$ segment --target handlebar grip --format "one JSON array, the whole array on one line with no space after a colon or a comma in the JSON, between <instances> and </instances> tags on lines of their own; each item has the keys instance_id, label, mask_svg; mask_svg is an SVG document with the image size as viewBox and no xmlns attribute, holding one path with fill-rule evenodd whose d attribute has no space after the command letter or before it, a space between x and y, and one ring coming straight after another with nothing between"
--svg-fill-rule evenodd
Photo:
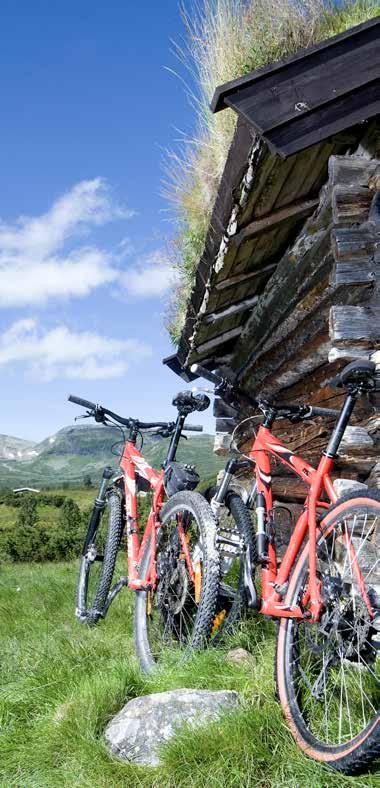
<instances>
[{"instance_id":1,"label":"handlebar grip","mask_svg":"<svg viewBox=\"0 0 380 788\"><path fill-rule=\"evenodd\" d=\"M219 376L216 375L200 365L195 363L191 365L190 370L193 374L196 374L201 377L216 385L220 384L223 379Z\"/></svg>"},{"instance_id":2,"label":"handlebar grip","mask_svg":"<svg viewBox=\"0 0 380 788\"><path fill-rule=\"evenodd\" d=\"M327 408L323 408L311 406L312 415L328 416L337 418L340 414L340 411L333 409Z\"/></svg>"},{"instance_id":3,"label":"handlebar grip","mask_svg":"<svg viewBox=\"0 0 380 788\"><path fill-rule=\"evenodd\" d=\"M203 430L203 426L201 425L196 425L186 424L186 422L183 428L184 430L202 432Z\"/></svg>"},{"instance_id":4,"label":"handlebar grip","mask_svg":"<svg viewBox=\"0 0 380 788\"><path fill-rule=\"evenodd\" d=\"M91 410L95 410L97 406L96 405L96 404L87 400L77 397L73 395L69 395L68 400L69 401L73 403L88 409Z\"/></svg>"}]
</instances>

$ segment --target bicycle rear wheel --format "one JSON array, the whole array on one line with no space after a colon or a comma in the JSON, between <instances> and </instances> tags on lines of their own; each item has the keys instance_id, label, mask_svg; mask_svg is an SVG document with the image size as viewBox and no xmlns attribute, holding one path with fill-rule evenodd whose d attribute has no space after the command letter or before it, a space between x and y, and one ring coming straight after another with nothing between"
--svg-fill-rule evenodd
<instances>
[{"instance_id":1,"label":"bicycle rear wheel","mask_svg":"<svg viewBox=\"0 0 380 788\"><path fill-rule=\"evenodd\" d=\"M380 702L379 627L380 599L380 494L374 491L354 494L332 506L321 524L323 534L317 544L317 570L324 607L320 621L314 625L292 619L281 619L277 647L277 676L279 696L291 731L299 746L311 757L347 774L352 774L366 769L380 753L379 706ZM299 604L307 591L309 574L308 563L308 550L306 546L294 571L285 602L289 606ZM367 606L359 588L355 574L355 561L359 565L375 617L371 619ZM350 549L350 543L354 548L356 559Z\"/></svg>"},{"instance_id":2,"label":"bicycle rear wheel","mask_svg":"<svg viewBox=\"0 0 380 788\"><path fill-rule=\"evenodd\" d=\"M122 505L119 493L115 490L111 490L107 497L106 503L103 511L99 513L96 524L91 520L88 529L81 558L76 601L76 615L79 621L93 626L104 616L108 607L108 600L123 529Z\"/></svg>"},{"instance_id":3,"label":"bicycle rear wheel","mask_svg":"<svg viewBox=\"0 0 380 788\"><path fill-rule=\"evenodd\" d=\"M188 655L194 650L200 649L207 643L215 615L218 591L219 573L219 558L216 546L216 523L210 507L201 495L194 492L185 491L173 495L161 509L160 518L162 525L157 535L156 568L158 578L156 588L137 592L135 608L135 636L137 653L143 672L151 672L157 664L168 658ZM150 563L151 553L150 539L148 538L140 567L140 575L143 579L147 577ZM179 526L183 528L194 574L194 581L191 577L178 532Z\"/></svg>"}]
</instances>

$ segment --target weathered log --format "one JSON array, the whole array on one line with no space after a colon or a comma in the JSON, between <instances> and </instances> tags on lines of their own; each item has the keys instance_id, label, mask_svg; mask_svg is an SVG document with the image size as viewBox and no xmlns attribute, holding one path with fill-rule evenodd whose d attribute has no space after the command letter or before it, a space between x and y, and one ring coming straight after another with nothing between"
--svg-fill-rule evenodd
<instances>
[{"instance_id":1,"label":"weathered log","mask_svg":"<svg viewBox=\"0 0 380 788\"><path fill-rule=\"evenodd\" d=\"M374 441L367 431L367 430L359 426L347 426L342 439L339 450L339 455L356 454L368 454L374 447Z\"/></svg>"},{"instance_id":2,"label":"weathered log","mask_svg":"<svg viewBox=\"0 0 380 788\"><path fill-rule=\"evenodd\" d=\"M366 480L366 484L371 488L380 489L380 462L377 462L372 469L370 474Z\"/></svg>"},{"instance_id":3,"label":"weathered log","mask_svg":"<svg viewBox=\"0 0 380 788\"><path fill-rule=\"evenodd\" d=\"M332 212L334 224L339 225L361 224L367 220L373 196L373 194L368 188L336 185L333 189L332 194Z\"/></svg>"},{"instance_id":4,"label":"weathered log","mask_svg":"<svg viewBox=\"0 0 380 788\"><path fill-rule=\"evenodd\" d=\"M300 300L291 313L273 332L262 348L258 350L252 359L253 369L247 367L243 381L244 385L249 385L251 391L261 391L268 395L285 388L289 387L327 361L331 345L327 330L330 306L334 304L355 303L368 299L373 291L373 282L361 281L348 287L342 284L328 286L323 279Z\"/></svg>"},{"instance_id":5,"label":"weathered log","mask_svg":"<svg viewBox=\"0 0 380 788\"><path fill-rule=\"evenodd\" d=\"M364 480L370 473L375 463L376 457L374 454L367 456L348 454L346 455L338 455L335 464L335 469L340 472L341 475L350 476Z\"/></svg>"},{"instance_id":6,"label":"weathered log","mask_svg":"<svg viewBox=\"0 0 380 788\"><path fill-rule=\"evenodd\" d=\"M272 477L272 489L274 498L279 501L297 501L304 502L308 492L308 488L306 484L296 476L290 476L286 477Z\"/></svg>"},{"instance_id":7,"label":"weathered log","mask_svg":"<svg viewBox=\"0 0 380 788\"><path fill-rule=\"evenodd\" d=\"M370 285L376 281L376 269L375 265L372 261L366 262L354 260L354 261L337 262L332 271L330 281L333 286L337 287L345 285L349 286L361 284L366 285Z\"/></svg>"},{"instance_id":8,"label":"weathered log","mask_svg":"<svg viewBox=\"0 0 380 788\"><path fill-rule=\"evenodd\" d=\"M357 359L370 360L370 356L371 354L369 350L367 351L363 348L359 346L357 347L352 345L345 347L331 347L328 357L328 362L333 363L338 360L343 360L347 361L347 363L351 360Z\"/></svg>"},{"instance_id":9,"label":"weathered log","mask_svg":"<svg viewBox=\"0 0 380 788\"><path fill-rule=\"evenodd\" d=\"M236 348L234 368L242 371L252 354L252 346L257 350L271 334L276 326L289 314L302 296L316 284L329 268L330 242L331 201L328 191L324 191L318 208L306 223L305 228L292 248L285 253L260 298L254 312L246 324Z\"/></svg>"},{"instance_id":10,"label":"weathered log","mask_svg":"<svg viewBox=\"0 0 380 788\"><path fill-rule=\"evenodd\" d=\"M258 350L264 343L281 321L285 319L302 297L325 278L331 267L329 232L325 231L312 247L299 259L295 265L289 265L289 260L282 260L259 301L254 312L248 321L242 333L236 349L236 358L242 376L257 356Z\"/></svg>"},{"instance_id":11,"label":"weathered log","mask_svg":"<svg viewBox=\"0 0 380 788\"><path fill-rule=\"evenodd\" d=\"M377 232L377 236L379 237L380 227L380 192L376 192L373 198L370 208L368 218L368 223L373 226ZM376 258L376 250L375 252L375 260Z\"/></svg>"},{"instance_id":12,"label":"weathered log","mask_svg":"<svg viewBox=\"0 0 380 788\"><path fill-rule=\"evenodd\" d=\"M232 407L219 397L216 397L214 401L213 410L213 415L218 418L231 418L237 416L237 409Z\"/></svg>"},{"instance_id":13,"label":"weathered log","mask_svg":"<svg viewBox=\"0 0 380 788\"><path fill-rule=\"evenodd\" d=\"M330 310L330 337L333 343L360 342L364 345L371 345L380 341L380 308L373 306L333 306Z\"/></svg>"},{"instance_id":14,"label":"weathered log","mask_svg":"<svg viewBox=\"0 0 380 788\"><path fill-rule=\"evenodd\" d=\"M367 489L366 484L359 482L354 479L338 478L333 481L333 486L338 498L345 494L346 492L360 489L363 491Z\"/></svg>"},{"instance_id":15,"label":"weathered log","mask_svg":"<svg viewBox=\"0 0 380 788\"><path fill-rule=\"evenodd\" d=\"M333 187L337 185L341 186L362 187L368 186L371 178L375 172L377 167L377 161L369 160L361 156L339 156L335 155L330 157L328 166L329 180Z\"/></svg>"},{"instance_id":16,"label":"weathered log","mask_svg":"<svg viewBox=\"0 0 380 788\"><path fill-rule=\"evenodd\" d=\"M377 165L375 170L369 179L368 186L371 191L375 192L379 192L380 190L380 165L376 162L372 162Z\"/></svg>"},{"instance_id":17,"label":"weathered log","mask_svg":"<svg viewBox=\"0 0 380 788\"><path fill-rule=\"evenodd\" d=\"M332 249L334 256L336 262L356 261L365 263L373 260L377 235L374 228L367 225L356 227L357 228L346 227L334 229L331 234Z\"/></svg>"}]
</instances>

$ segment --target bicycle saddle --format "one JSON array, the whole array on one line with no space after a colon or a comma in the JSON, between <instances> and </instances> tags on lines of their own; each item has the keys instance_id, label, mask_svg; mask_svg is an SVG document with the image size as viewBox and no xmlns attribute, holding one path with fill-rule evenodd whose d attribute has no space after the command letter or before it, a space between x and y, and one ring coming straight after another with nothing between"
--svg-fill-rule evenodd
<instances>
[{"instance_id":1,"label":"bicycle saddle","mask_svg":"<svg viewBox=\"0 0 380 788\"><path fill-rule=\"evenodd\" d=\"M210 404L210 399L204 394L194 394L190 391L181 391L173 398L172 404L180 410L184 410L185 412L200 411L206 410Z\"/></svg>"},{"instance_id":2,"label":"bicycle saddle","mask_svg":"<svg viewBox=\"0 0 380 788\"><path fill-rule=\"evenodd\" d=\"M357 360L350 363L339 372L333 379L329 381L329 386L336 388L345 388L354 385L354 386L359 385L367 390L375 389L375 380L376 366L373 362L362 360Z\"/></svg>"}]
</instances>

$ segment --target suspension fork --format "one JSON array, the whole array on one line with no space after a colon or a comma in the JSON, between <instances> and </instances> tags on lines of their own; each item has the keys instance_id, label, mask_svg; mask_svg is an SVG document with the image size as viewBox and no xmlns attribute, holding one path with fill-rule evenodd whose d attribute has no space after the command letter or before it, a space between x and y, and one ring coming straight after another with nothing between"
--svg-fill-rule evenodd
<instances>
[{"instance_id":1,"label":"suspension fork","mask_svg":"<svg viewBox=\"0 0 380 788\"><path fill-rule=\"evenodd\" d=\"M82 553L84 556L87 552L88 548L92 541L98 527L101 514L105 506L109 481L114 472L112 468L106 467L103 471L102 478L97 496L94 502L89 524L84 543Z\"/></svg>"},{"instance_id":2,"label":"suspension fork","mask_svg":"<svg viewBox=\"0 0 380 788\"><path fill-rule=\"evenodd\" d=\"M211 508L217 519L219 515L220 510L224 503L229 489L232 478L234 477L238 470L251 469L253 465L252 461L248 460L231 459L226 465L222 481L217 490L210 503Z\"/></svg>"}]
</instances>

